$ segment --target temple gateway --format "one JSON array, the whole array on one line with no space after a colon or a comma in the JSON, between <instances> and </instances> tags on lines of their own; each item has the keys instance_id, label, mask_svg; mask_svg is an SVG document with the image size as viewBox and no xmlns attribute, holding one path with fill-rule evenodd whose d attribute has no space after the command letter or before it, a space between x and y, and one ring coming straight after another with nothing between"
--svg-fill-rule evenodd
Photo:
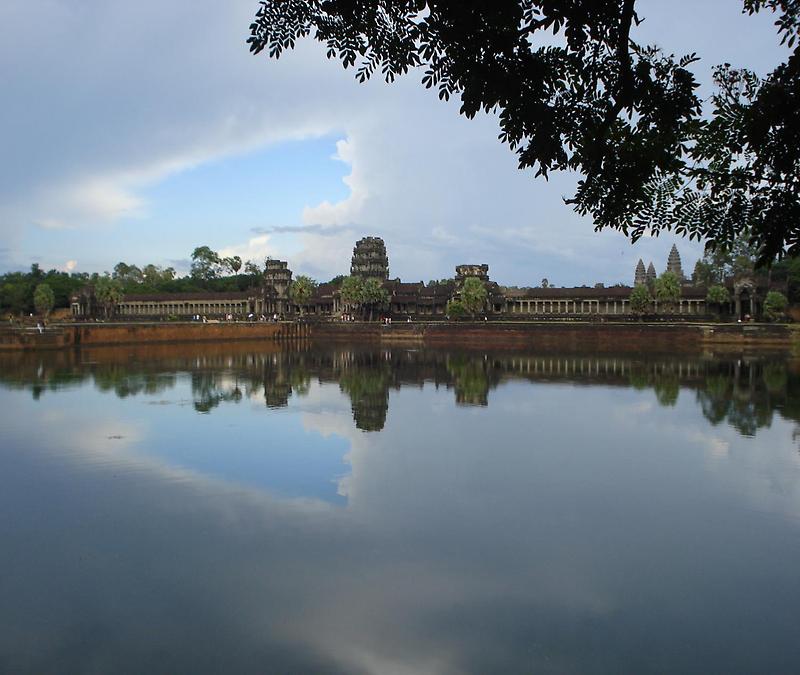
<instances>
[{"instance_id":1,"label":"temple gateway","mask_svg":"<svg viewBox=\"0 0 800 675\"><path fill-rule=\"evenodd\" d=\"M633 285L562 287L505 287L490 279L488 264L458 264L453 279L429 284L389 279L389 262L384 241L378 237L365 237L357 242L352 255L350 271L352 276L379 279L390 299L383 312L397 318L446 318L448 302L458 297L465 280L470 277L478 278L487 289L487 299L482 314L496 318L563 318L622 317L631 316L630 296L634 286L652 284L656 277L655 265L651 261L647 269L640 258L634 270ZM292 272L285 261L268 259L259 286L246 291L157 294L128 294L114 307L113 316L121 318L156 319L201 316L216 318L232 316L237 318L278 316L288 318L299 315L301 307L291 299ZM767 279L744 277L726 281L731 299L727 306L715 308L716 312L731 317L759 316L768 288ZM707 287L693 284L684 275L677 246L672 246L665 269L675 274L681 283L681 297L671 310L670 315L700 317L711 313L706 301ZM344 311L339 284L321 283L302 308L305 315L336 318ZM77 318L97 317L102 313L90 287L71 299L72 315Z\"/></svg>"}]
</instances>

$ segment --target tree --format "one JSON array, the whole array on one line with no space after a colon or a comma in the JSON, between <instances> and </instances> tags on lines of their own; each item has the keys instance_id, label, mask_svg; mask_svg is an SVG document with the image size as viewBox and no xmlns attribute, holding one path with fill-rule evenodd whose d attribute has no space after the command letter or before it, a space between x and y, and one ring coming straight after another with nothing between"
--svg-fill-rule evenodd
<instances>
[{"instance_id":1,"label":"tree","mask_svg":"<svg viewBox=\"0 0 800 675\"><path fill-rule=\"evenodd\" d=\"M342 281L340 293L341 300L347 309L360 308L364 302L364 280L358 276L348 276Z\"/></svg>"},{"instance_id":2,"label":"tree","mask_svg":"<svg viewBox=\"0 0 800 675\"><path fill-rule=\"evenodd\" d=\"M476 313L483 310L488 296L487 290L483 282L479 279L475 277L468 277L464 282L461 292L461 301L465 309L474 317Z\"/></svg>"},{"instance_id":3,"label":"tree","mask_svg":"<svg viewBox=\"0 0 800 675\"><path fill-rule=\"evenodd\" d=\"M154 288L165 282L172 281L175 277L175 271L173 267L162 268L153 264L147 264L142 270L144 283Z\"/></svg>"},{"instance_id":4,"label":"tree","mask_svg":"<svg viewBox=\"0 0 800 675\"><path fill-rule=\"evenodd\" d=\"M709 287L715 284L718 280L710 263L704 259L698 259L695 265L692 275L692 282L694 286Z\"/></svg>"},{"instance_id":5,"label":"tree","mask_svg":"<svg viewBox=\"0 0 800 675\"><path fill-rule=\"evenodd\" d=\"M771 291L767 293L764 303L764 313L767 318L771 320L777 320L783 316L788 303L787 304L787 299L782 293L775 291Z\"/></svg>"},{"instance_id":6,"label":"tree","mask_svg":"<svg viewBox=\"0 0 800 675\"><path fill-rule=\"evenodd\" d=\"M221 264L220 258L218 254L207 246L201 246L194 249L191 255L192 260L191 271L191 276L202 281L209 281L218 277Z\"/></svg>"},{"instance_id":7,"label":"tree","mask_svg":"<svg viewBox=\"0 0 800 675\"><path fill-rule=\"evenodd\" d=\"M380 279L371 277L364 280L362 287L362 301L365 306L369 307L369 316L368 320L371 321L373 317L373 310L384 308L389 304L389 296L387 291L383 286Z\"/></svg>"},{"instance_id":8,"label":"tree","mask_svg":"<svg viewBox=\"0 0 800 675\"><path fill-rule=\"evenodd\" d=\"M115 307L124 297L121 285L119 281L108 276L102 276L97 279L94 288L95 297L103 308L107 318L112 315Z\"/></svg>"},{"instance_id":9,"label":"tree","mask_svg":"<svg viewBox=\"0 0 800 675\"><path fill-rule=\"evenodd\" d=\"M37 284L34 294L34 305L38 313L44 316L45 321L46 321L55 303L55 298L54 293L50 286L46 283Z\"/></svg>"},{"instance_id":10,"label":"tree","mask_svg":"<svg viewBox=\"0 0 800 675\"><path fill-rule=\"evenodd\" d=\"M752 275L757 265L758 252L751 247L748 241L748 237L745 233L735 239L729 247L719 246L712 250L707 251L702 259L697 261L692 277L692 282L696 285L708 287L724 283L727 278Z\"/></svg>"},{"instance_id":11,"label":"tree","mask_svg":"<svg viewBox=\"0 0 800 675\"><path fill-rule=\"evenodd\" d=\"M244 270L246 274L250 276L255 280L259 279L262 274L262 270L255 262L251 261L247 261L244 265Z\"/></svg>"},{"instance_id":12,"label":"tree","mask_svg":"<svg viewBox=\"0 0 800 675\"><path fill-rule=\"evenodd\" d=\"M317 285L316 281L305 275L298 275L291 283L289 289L289 297L299 306L301 316L303 315L305 305L313 294Z\"/></svg>"},{"instance_id":13,"label":"tree","mask_svg":"<svg viewBox=\"0 0 800 675\"><path fill-rule=\"evenodd\" d=\"M772 281L782 281L786 284L787 297L788 301L792 303L800 301L800 258L783 259L775 264L771 270L770 269Z\"/></svg>"},{"instance_id":14,"label":"tree","mask_svg":"<svg viewBox=\"0 0 800 675\"><path fill-rule=\"evenodd\" d=\"M4 282L0 287L0 303L13 313L18 314L28 313L29 309L30 298L29 293L30 286L25 274L19 273L10 273L4 276Z\"/></svg>"},{"instance_id":15,"label":"tree","mask_svg":"<svg viewBox=\"0 0 800 675\"><path fill-rule=\"evenodd\" d=\"M467 312L463 302L457 299L452 299L447 303L446 312L447 316L454 319L458 319L464 316Z\"/></svg>"},{"instance_id":16,"label":"tree","mask_svg":"<svg viewBox=\"0 0 800 675\"><path fill-rule=\"evenodd\" d=\"M114 267L112 275L112 278L118 280L120 283L125 285L130 284L141 284L144 280L144 275L141 269L135 265L130 265L124 262L119 262Z\"/></svg>"},{"instance_id":17,"label":"tree","mask_svg":"<svg viewBox=\"0 0 800 675\"><path fill-rule=\"evenodd\" d=\"M714 285L709 287L707 292L706 301L709 306L716 306L718 314L722 306L728 304L730 301L730 295L728 290L724 286L718 285Z\"/></svg>"},{"instance_id":18,"label":"tree","mask_svg":"<svg viewBox=\"0 0 800 675\"><path fill-rule=\"evenodd\" d=\"M658 277L655 283L655 296L657 301L663 305L665 305L667 310L671 312L675 310L675 305L679 302L681 295L681 286L680 281L674 273L667 271Z\"/></svg>"},{"instance_id":19,"label":"tree","mask_svg":"<svg viewBox=\"0 0 800 675\"><path fill-rule=\"evenodd\" d=\"M649 312L653 300L647 285L640 285L634 287L631 292L629 300L631 312L636 315L640 316Z\"/></svg>"},{"instance_id":20,"label":"tree","mask_svg":"<svg viewBox=\"0 0 800 675\"><path fill-rule=\"evenodd\" d=\"M541 288L547 289L550 285L549 281L547 278L543 278L541 282Z\"/></svg>"},{"instance_id":21,"label":"tree","mask_svg":"<svg viewBox=\"0 0 800 675\"><path fill-rule=\"evenodd\" d=\"M472 119L479 111L498 111L502 141L517 153L519 165L545 177L553 170L570 170L582 176L574 196L566 200L578 213L591 216L597 229L616 228L635 241L644 234L670 230L728 248L737 235L746 229L761 261L771 261L787 249L791 255L800 254L800 115L799 97L800 7L795 0L742 0L744 11L751 15L765 9L776 14L777 33L794 53L762 81L750 72L724 65L715 70L716 91L707 110L696 94L697 82L691 70L696 54L677 58L635 41L635 29L644 18L636 12L636 0L517 0L454 3L441 0L263 0L250 29L249 50L276 58L307 35L326 44L328 58L337 58L363 82L379 71L387 82L420 66L423 86L436 89L440 98L461 97L460 113Z\"/></svg>"},{"instance_id":22,"label":"tree","mask_svg":"<svg viewBox=\"0 0 800 675\"><path fill-rule=\"evenodd\" d=\"M230 273L236 275L242 267L242 262L241 257L237 255L238 256L227 257L221 260L221 264L223 268L230 271Z\"/></svg>"}]
</instances>

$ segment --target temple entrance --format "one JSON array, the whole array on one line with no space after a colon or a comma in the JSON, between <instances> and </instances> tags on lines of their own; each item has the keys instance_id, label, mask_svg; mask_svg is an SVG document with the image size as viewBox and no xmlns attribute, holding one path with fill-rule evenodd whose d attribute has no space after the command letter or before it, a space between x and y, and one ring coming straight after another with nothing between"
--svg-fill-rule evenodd
<instances>
[{"instance_id":1,"label":"temple entrance","mask_svg":"<svg viewBox=\"0 0 800 675\"><path fill-rule=\"evenodd\" d=\"M740 294L739 299L738 319L744 320L748 317L752 319L754 315L752 297L748 289L743 289Z\"/></svg>"}]
</instances>

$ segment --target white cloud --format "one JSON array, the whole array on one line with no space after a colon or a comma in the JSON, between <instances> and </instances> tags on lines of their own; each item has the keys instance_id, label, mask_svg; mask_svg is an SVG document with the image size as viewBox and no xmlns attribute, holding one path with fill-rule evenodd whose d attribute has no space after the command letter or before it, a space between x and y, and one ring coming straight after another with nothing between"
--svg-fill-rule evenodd
<instances>
[{"instance_id":1,"label":"white cloud","mask_svg":"<svg viewBox=\"0 0 800 675\"><path fill-rule=\"evenodd\" d=\"M275 249L270 243L270 235L263 234L249 239L245 244L235 245L230 245L223 248L218 252L221 257L230 257L238 255L244 261L251 260L260 264L266 257L271 256L275 257L276 253Z\"/></svg>"},{"instance_id":2,"label":"white cloud","mask_svg":"<svg viewBox=\"0 0 800 675\"><path fill-rule=\"evenodd\" d=\"M342 180L351 191L347 198L334 204L327 201L313 207L307 206L303 211L302 217L305 224L319 224L325 226L346 225L360 220L365 203L369 196L368 182L361 167L354 164L357 154L354 140L349 139L337 141L337 151L333 159L346 163L352 167L352 172Z\"/></svg>"},{"instance_id":3,"label":"white cloud","mask_svg":"<svg viewBox=\"0 0 800 675\"><path fill-rule=\"evenodd\" d=\"M77 218L87 219L91 222L107 222L116 220L121 217L135 214L143 205L142 200L128 190L121 184L111 179L93 178L79 184L65 189L63 195L58 195L56 199L71 207Z\"/></svg>"},{"instance_id":4,"label":"white cloud","mask_svg":"<svg viewBox=\"0 0 800 675\"><path fill-rule=\"evenodd\" d=\"M52 218L43 218L35 221L34 222L35 225L45 230L52 230L67 229L71 227L71 226L64 222L64 221Z\"/></svg>"}]
</instances>

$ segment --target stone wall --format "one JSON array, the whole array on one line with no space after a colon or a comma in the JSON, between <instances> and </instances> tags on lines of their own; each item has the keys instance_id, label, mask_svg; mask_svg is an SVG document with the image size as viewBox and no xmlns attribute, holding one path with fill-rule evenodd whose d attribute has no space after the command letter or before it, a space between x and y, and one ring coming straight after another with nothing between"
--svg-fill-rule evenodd
<instances>
[{"instance_id":1,"label":"stone wall","mask_svg":"<svg viewBox=\"0 0 800 675\"><path fill-rule=\"evenodd\" d=\"M142 345L187 342L224 342L244 340L290 341L311 339L325 344L330 342L447 345L483 348L531 348L551 351L632 352L643 349L664 353L711 348L737 350L753 348L787 350L800 345L800 331L784 324L713 324L661 323L506 322L426 322L383 324L324 322L313 324L289 322L277 323L176 323L86 324L57 326L39 334L36 329L3 329L0 333L0 350L57 349L106 345Z\"/></svg>"},{"instance_id":2,"label":"stone wall","mask_svg":"<svg viewBox=\"0 0 800 675\"><path fill-rule=\"evenodd\" d=\"M331 323L315 325L311 339L327 342L345 342L362 341L384 343L414 343L430 345L545 349L551 351L632 352L643 350L667 353L708 348L737 349L766 349L789 350L797 339L794 330L785 325L754 324L618 323L596 323L468 322L402 323L398 322L389 326L378 324L347 324Z\"/></svg>"},{"instance_id":3,"label":"stone wall","mask_svg":"<svg viewBox=\"0 0 800 675\"><path fill-rule=\"evenodd\" d=\"M122 344L152 344L176 342L222 342L236 340L291 340L309 338L310 325L291 322L271 323L258 322L206 323L159 322L155 323L91 323L48 327L42 335L35 329L3 329L0 333L0 349L9 350L44 349Z\"/></svg>"}]
</instances>

